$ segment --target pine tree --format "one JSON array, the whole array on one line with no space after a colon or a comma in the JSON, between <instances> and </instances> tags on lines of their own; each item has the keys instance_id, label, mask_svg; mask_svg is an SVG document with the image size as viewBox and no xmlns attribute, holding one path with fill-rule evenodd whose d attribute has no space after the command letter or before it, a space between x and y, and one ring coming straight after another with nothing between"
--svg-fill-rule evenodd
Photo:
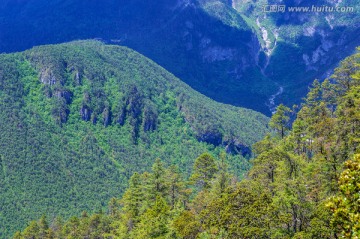
<instances>
[{"instance_id":1,"label":"pine tree","mask_svg":"<svg viewBox=\"0 0 360 239\"><path fill-rule=\"evenodd\" d=\"M156 200L154 205L147 210L140 218L139 224L134 229L131 234L134 239L152 238L165 239L169 231L169 216L170 208L166 202L166 200L160 196L157 196Z\"/></svg>"},{"instance_id":2,"label":"pine tree","mask_svg":"<svg viewBox=\"0 0 360 239\"><path fill-rule=\"evenodd\" d=\"M166 170L163 163L158 157L155 161L155 162L152 167L151 181L153 189L152 188L152 192L151 192L154 197L154 201L157 196L166 197L167 189L166 178Z\"/></svg>"},{"instance_id":3,"label":"pine tree","mask_svg":"<svg viewBox=\"0 0 360 239\"><path fill-rule=\"evenodd\" d=\"M285 134L289 129L290 125L290 115L291 111L290 108L287 107L282 104L280 104L277 108L276 112L272 117L269 123L269 126L275 130L280 133L281 138L284 138Z\"/></svg>"},{"instance_id":4,"label":"pine tree","mask_svg":"<svg viewBox=\"0 0 360 239\"><path fill-rule=\"evenodd\" d=\"M167 193L169 200L171 208L173 209L176 203L180 201L181 201L184 205L187 200L190 193L189 194L189 190L186 189L186 184L177 166L171 165L167 170L166 176L167 180L167 185L168 193Z\"/></svg>"},{"instance_id":5,"label":"pine tree","mask_svg":"<svg viewBox=\"0 0 360 239\"><path fill-rule=\"evenodd\" d=\"M14 234L13 239L24 239L24 238L21 233L22 232L18 231Z\"/></svg>"},{"instance_id":6,"label":"pine tree","mask_svg":"<svg viewBox=\"0 0 360 239\"><path fill-rule=\"evenodd\" d=\"M119 216L120 210L120 201L118 199L113 197L114 198L111 198L108 205L109 213L110 216L115 218L115 217Z\"/></svg>"},{"instance_id":7,"label":"pine tree","mask_svg":"<svg viewBox=\"0 0 360 239\"><path fill-rule=\"evenodd\" d=\"M340 67L336 68L334 73L331 77L332 79L336 81L338 88L340 93L343 94L349 90L354 85L358 84L359 82L360 81L356 80L356 75L360 70L360 66L359 61L360 57L360 53L357 53L347 58L341 62ZM358 50L360 49L359 47Z\"/></svg>"},{"instance_id":8,"label":"pine tree","mask_svg":"<svg viewBox=\"0 0 360 239\"><path fill-rule=\"evenodd\" d=\"M314 81L309 89L309 91L306 98L305 99L305 104L309 107L313 107L317 105L317 104L321 99L321 85L319 81L318 80L314 80Z\"/></svg>"},{"instance_id":9,"label":"pine tree","mask_svg":"<svg viewBox=\"0 0 360 239\"><path fill-rule=\"evenodd\" d=\"M214 157L212 156L208 153L203 153L205 154L200 155L195 161L193 168L193 173L190 179L193 182L201 189L209 189L211 186L211 182L215 175L215 174L218 170L217 166L216 165Z\"/></svg>"},{"instance_id":10,"label":"pine tree","mask_svg":"<svg viewBox=\"0 0 360 239\"><path fill-rule=\"evenodd\" d=\"M76 238L80 238L81 236L80 226L80 222L79 218L74 216L75 217L71 217L68 222L64 225L63 232L67 237L68 238L74 239Z\"/></svg>"},{"instance_id":11,"label":"pine tree","mask_svg":"<svg viewBox=\"0 0 360 239\"><path fill-rule=\"evenodd\" d=\"M56 217L51 224L50 228L51 227L53 229L54 233L54 238L61 238L65 237L63 235L63 231L64 223L62 218L60 217Z\"/></svg>"},{"instance_id":12,"label":"pine tree","mask_svg":"<svg viewBox=\"0 0 360 239\"><path fill-rule=\"evenodd\" d=\"M338 108L336 112L338 125L337 130L337 141L342 143L338 149L342 155L341 158L346 159L347 154L353 154L358 152L360 143L360 86L353 86L341 99Z\"/></svg>"},{"instance_id":13,"label":"pine tree","mask_svg":"<svg viewBox=\"0 0 360 239\"><path fill-rule=\"evenodd\" d=\"M228 171L227 156L225 152L224 151L220 153L220 161L218 165L218 172L216 173L214 183L212 189L212 193L213 193L218 196L222 196L226 191L226 189L230 186L231 176L229 172Z\"/></svg>"},{"instance_id":14,"label":"pine tree","mask_svg":"<svg viewBox=\"0 0 360 239\"><path fill-rule=\"evenodd\" d=\"M39 233L40 229L38 223L35 221L31 221L29 225L24 231L22 234L24 238L25 239L39 239Z\"/></svg>"},{"instance_id":15,"label":"pine tree","mask_svg":"<svg viewBox=\"0 0 360 239\"><path fill-rule=\"evenodd\" d=\"M134 173L134 175L130 178L129 183L129 187L126 191L122 199L123 206L124 204L123 210L126 214L128 218L128 225L130 231L138 221L141 211L141 209L143 201L144 194L142 188L142 183L140 175L138 173Z\"/></svg>"},{"instance_id":16,"label":"pine tree","mask_svg":"<svg viewBox=\"0 0 360 239\"><path fill-rule=\"evenodd\" d=\"M49 226L45 215L43 215L40 219L38 224L39 226L39 237L42 239L44 239L48 237L48 234Z\"/></svg>"},{"instance_id":17,"label":"pine tree","mask_svg":"<svg viewBox=\"0 0 360 239\"><path fill-rule=\"evenodd\" d=\"M197 238L197 235L200 233L201 229L201 225L196 218L193 212L189 211L183 211L178 217L174 219L174 227L178 236L181 238L186 239L190 239Z\"/></svg>"}]
</instances>

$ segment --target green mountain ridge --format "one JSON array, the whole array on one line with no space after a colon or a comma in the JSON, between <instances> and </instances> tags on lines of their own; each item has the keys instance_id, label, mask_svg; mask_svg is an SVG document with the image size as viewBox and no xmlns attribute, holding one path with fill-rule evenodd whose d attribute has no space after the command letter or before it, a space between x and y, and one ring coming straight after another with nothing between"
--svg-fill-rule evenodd
<instances>
[{"instance_id":1,"label":"green mountain ridge","mask_svg":"<svg viewBox=\"0 0 360 239\"><path fill-rule=\"evenodd\" d=\"M126 46L139 52L157 63L199 92L219 102L252 109L270 116L274 108L281 102L289 106L300 103L313 79L325 79L342 59L354 53L360 36L359 0L323 0L314 2L310 0L245 0L160 0L153 2L142 0L127 1L123 0L95 0L91 1L77 0L32 0L22 1L2 0L0 7L0 52L22 51L38 45L62 43L80 39L100 39L107 43ZM317 6L347 6L354 7L354 11L345 13L322 13L284 12L267 13L263 11L263 6L272 4L290 7Z\"/></svg>"},{"instance_id":2,"label":"green mountain ridge","mask_svg":"<svg viewBox=\"0 0 360 239\"><path fill-rule=\"evenodd\" d=\"M317 80L314 81L303 103L296 112L283 105L279 105L269 124L274 132L252 146L256 155L252 161L252 167L240 182L229 171L227 155L222 152L218 158L206 153L200 155L194 162L191 177L184 180L176 166L167 167L161 160L156 160L150 170L141 174L136 173L129 179L129 185L121 199L114 198L110 200L106 211L90 215L86 212L76 215L65 221L59 218L49 220L44 216L29 223L27 228L14 234L14 239L38 238L49 239L75 238L124 239L237 239L252 238L275 239L336 239L340 238L357 239L360 234L360 47L357 53L345 59L330 78L321 83ZM295 121L290 120L292 113L296 114Z\"/></svg>"},{"instance_id":3,"label":"green mountain ridge","mask_svg":"<svg viewBox=\"0 0 360 239\"><path fill-rule=\"evenodd\" d=\"M198 93L150 60L125 47L106 45L96 41L79 41L59 45L42 46L20 53L0 55L0 184L1 188L0 205L0 237L5 238L24 226L27 221L37 218L44 213L51 217L57 215L68 216L86 210L99 210L105 206L111 197L121 195L130 176L135 172L147 170L156 158L161 158L168 165L177 164L185 175L189 175L193 159L207 151L216 156L225 148L229 155L231 169L239 178L249 169L249 162L244 157L251 153L250 146L263 137L267 130L268 117L250 110L217 103Z\"/></svg>"}]
</instances>

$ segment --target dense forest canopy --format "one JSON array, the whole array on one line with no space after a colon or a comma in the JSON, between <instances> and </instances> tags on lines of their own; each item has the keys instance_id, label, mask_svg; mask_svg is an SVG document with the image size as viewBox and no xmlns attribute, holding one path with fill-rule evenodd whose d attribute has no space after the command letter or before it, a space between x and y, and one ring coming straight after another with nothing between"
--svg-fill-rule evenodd
<instances>
[{"instance_id":1,"label":"dense forest canopy","mask_svg":"<svg viewBox=\"0 0 360 239\"><path fill-rule=\"evenodd\" d=\"M319 239L360 238L360 48L356 49L360 41L360 0L65 0L0 0L0 239L170 239Z\"/></svg>"},{"instance_id":2,"label":"dense forest canopy","mask_svg":"<svg viewBox=\"0 0 360 239\"><path fill-rule=\"evenodd\" d=\"M132 174L149 170L155 159L159 157L168 165L177 164L183 176L190 176L193 160L205 150L217 156L221 150L226 150L229 155L231 168L238 177L242 177L250 166L248 159L251 154L251 145L262 138L268 131L267 124L268 118L260 113L245 109L218 103L196 92L152 61L125 47L106 45L96 41L80 41L64 44L38 47L21 53L0 55L0 186L1 190L0 205L0 238L6 238L25 226L26 222L39 217L44 213L51 217L58 215L68 217L87 209L90 213L104 208L111 197L122 195Z\"/></svg>"},{"instance_id":3,"label":"dense forest canopy","mask_svg":"<svg viewBox=\"0 0 360 239\"><path fill-rule=\"evenodd\" d=\"M184 178L176 166L166 167L160 159L156 160L150 172L134 173L130 179L129 186L122 197L110 199L107 210L90 215L86 211L65 221L59 217L49 219L44 216L37 221L32 221L26 229L13 235L15 239L32 238L204 238L291 238L295 239L314 238L348 238L354 239L360 237L360 61L360 53L356 53L343 61L332 76L323 82L315 80L301 106L292 110L280 104L270 122L273 132L254 145L255 157L252 161L252 166L245 179L238 181L229 170L229 160L224 151L218 155L204 153L195 159L190 178ZM295 112L297 116L290 127L291 117Z\"/></svg>"}]
</instances>

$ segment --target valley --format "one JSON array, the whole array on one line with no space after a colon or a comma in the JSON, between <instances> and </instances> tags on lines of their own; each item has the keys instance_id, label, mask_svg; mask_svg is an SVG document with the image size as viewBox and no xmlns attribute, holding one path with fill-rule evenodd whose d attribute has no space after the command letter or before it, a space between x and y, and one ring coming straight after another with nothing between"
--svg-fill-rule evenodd
<instances>
[{"instance_id":1,"label":"valley","mask_svg":"<svg viewBox=\"0 0 360 239\"><path fill-rule=\"evenodd\" d=\"M360 100L360 0L162 0L153 1L141 0L0 0L0 239L232 239L236 238L297 239L323 238L328 239L355 239L360 237ZM320 9L337 7L353 9L346 12L313 11L292 11L310 6Z\"/></svg>"},{"instance_id":2,"label":"valley","mask_svg":"<svg viewBox=\"0 0 360 239\"><path fill-rule=\"evenodd\" d=\"M278 106L269 123L272 132L253 145L254 157L251 161L252 166L244 178L239 180L231 169L228 156L224 151L217 155L204 152L194 160L190 176L186 179L182 177L177 166L168 166L160 159L155 160L150 170L143 173L134 173L129 180L129 185L122 197L110 199L106 210L91 214L85 211L65 221L58 217L49 219L45 216L30 222L27 228L14 234L14 239L37 238L127 238L131 239L156 238L192 239L201 238L220 238L224 239L243 238L327 238L332 239L341 238L356 239L360 233L359 221L360 161L359 147L360 129L360 52L343 60L330 79L321 83L315 80L312 84L302 106L296 113L296 119L292 122L291 117L294 113L291 109L283 105Z\"/></svg>"},{"instance_id":3,"label":"valley","mask_svg":"<svg viewBox=\"0 0 360 239\"><path fill-rule=\"evenodd\" d=\"M265 0L257 1L223 1L219 0L159 1L155 4L139 0L130 2L110 0L87 2L69 0L63 1L37 1L29 0L24 5L22 1L5 1L0 10L2 21L0 25L0 52L8 52L21 51L37 45L57 43L80 39L100 39L107 43L128 46L153 60L196 90L216 101L255 110L270 116L272 111L267 107L268 99L278 91L278 84L284 86L284 93L275 99L275 104L285 103L289 106L299 103L306 94L308 87L315 78L321 79L326 72L335 68L340 60L353 53L359 41L359 16L355 13L337 14L273 13L263 13L263 6L272 3ZM335 4L355 6L357 11L358 1L347 0L340 3L336 1L322 1L317 4ZM287 1L286 6L298 6L311 5L312 1ZM283 4L284 0L276 3Z\"/></svg>"}]
</instances>

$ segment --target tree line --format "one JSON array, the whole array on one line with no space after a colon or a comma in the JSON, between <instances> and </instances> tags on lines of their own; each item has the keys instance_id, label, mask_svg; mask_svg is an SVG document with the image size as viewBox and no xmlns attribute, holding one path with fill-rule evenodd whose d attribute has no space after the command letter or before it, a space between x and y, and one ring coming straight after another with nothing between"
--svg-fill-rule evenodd
<instances>
[{"instance_id":1,"label":"tree line","mask_svg":"<svg viewBox=\"0 0 360 239\"><path fill-rule=\"evenodd\" d=\"M128 188L121 199L114 198L110 200L107 210L90 215L86 211L79 217L73 217L65 221L58 217L48 221L44 215L40 220L31 222L25 230L14 235L15 239L30 238L181 238L187 239L198 238L202 239L239 238L291 238L295 239L316 238L334 239L339 238L358 238L360 233L360 52L343 61L331 77L323 82L315 80L301 106L290 108L280 104L269 125L274 131L253 146L255 157L251 160L252 166L245 179L240 181L229 171L226 152L215 156L205 152L195 160L191 176L186 180L175 165L167 166L158 158L153 165L151 172L135 173L130 179Z\"/></svg>"}]
</instances>

